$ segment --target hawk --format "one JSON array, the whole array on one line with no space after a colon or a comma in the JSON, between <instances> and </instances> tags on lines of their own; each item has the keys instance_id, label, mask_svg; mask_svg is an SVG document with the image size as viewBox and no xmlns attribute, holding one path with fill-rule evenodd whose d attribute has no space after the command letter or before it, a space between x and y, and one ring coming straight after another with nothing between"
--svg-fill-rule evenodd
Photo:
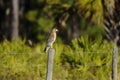
<instances>
[{"instance_id":1,"label":"hawk","mask_svg":"<svg viewBox=\"0 0 120 80\"><path fill-rule=\"evenodd\" d=\"M44 48L44 52L46 52L50 49L48 48L52 48L52 44L55 42L56 38L56 33L58 30L59 29L53 28L47 40L45 50Z\"/></svg>"}]
</instances>

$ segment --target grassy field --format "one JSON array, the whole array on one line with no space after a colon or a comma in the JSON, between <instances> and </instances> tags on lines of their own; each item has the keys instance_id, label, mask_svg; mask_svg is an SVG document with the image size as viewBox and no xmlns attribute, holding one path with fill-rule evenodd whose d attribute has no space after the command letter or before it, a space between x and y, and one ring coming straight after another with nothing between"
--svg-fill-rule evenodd
<instances>
[{"instance_id":1,"label":"grassy field","mask_svg":"<svg viewBox=\"0 0 120 80\"><path fill-rule=\"evenodd\" d=\"M57 42L54 45L54 47L56 51L54 58L53 75L53 80L110 80L111 76L112 60L112 56L113 46L112 42L103 41L102 39L99 39L92 41L87 38L81 37L81 38L73 40L71 44L69 45L64 45L63 43ZM10 42L6 41L0 44L0 80L45 80L46 76L46 69L47 55L49 54L44 54L43 50L45 46L45 43L40 44L36 44L35 47L31 48L26 45L25 46L25 41L23 41L19 40L19 41ZM118 74L120 77L120 56L119 54L118 70Z\"/></svg>"}]
</instances>

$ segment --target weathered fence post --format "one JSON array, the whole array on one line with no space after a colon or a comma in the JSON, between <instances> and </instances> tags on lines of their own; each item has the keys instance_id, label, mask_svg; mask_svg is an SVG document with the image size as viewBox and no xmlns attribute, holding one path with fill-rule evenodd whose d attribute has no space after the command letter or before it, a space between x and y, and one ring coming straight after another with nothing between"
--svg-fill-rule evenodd
<instances>
[{"instance_id":1,"label":"weathered fence post","mask_svg":"<svg viewBox=\"0 0 120 80\"><path fill-rule=\"evenodd\" d=\"M114 41L114 48L112 58L112 80L117 80L117 69L118 57L118 49L117 42L119 39L118 35Z\"/></svg>"},{"instance_id":2,"label":"weathered fence post","mask_svg":"<svg viewBox=\"0 0 120 80\"><path fill-rule=\"evenodd\" d=\"M50 48L48 51L48 56L47 67L46 80L52 80L52 75L53 63L55 51L53 48Z\"/></svg>"}]
</instances>

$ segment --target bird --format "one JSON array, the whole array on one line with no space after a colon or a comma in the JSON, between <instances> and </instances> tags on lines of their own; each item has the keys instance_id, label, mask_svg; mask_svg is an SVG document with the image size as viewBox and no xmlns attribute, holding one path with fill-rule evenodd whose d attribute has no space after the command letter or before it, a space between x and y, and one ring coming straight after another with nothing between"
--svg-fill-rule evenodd
<instances>
[{"instance_id":1,"label":"bird","mask_svg":"<svg viewBox=\"0 0 120 80\"><path fill-rule=\"evenodd\" d=\"M56 39L56 32L59 30L57 28L53 28L51 31L49 36L46 42L46 45L44 50L45 54L51 47L52 49L52 46Z\"/></svg>"}]
</instances>

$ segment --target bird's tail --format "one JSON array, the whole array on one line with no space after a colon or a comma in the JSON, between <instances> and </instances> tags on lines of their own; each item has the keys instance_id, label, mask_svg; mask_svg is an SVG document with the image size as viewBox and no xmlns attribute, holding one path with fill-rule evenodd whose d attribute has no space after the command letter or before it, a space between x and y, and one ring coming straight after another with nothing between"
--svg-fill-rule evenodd
<instances>
[{"instance_id":1,"label":"bird's tail","mask_svg":"<svg viewBox=\"0 0 120 80\"><path fill-rule=\"evenodd\" d=\"M44 50L45 53L47 53L47 51L48 51L50 47L46 46Z\"/></svg>"}]
</instances>

